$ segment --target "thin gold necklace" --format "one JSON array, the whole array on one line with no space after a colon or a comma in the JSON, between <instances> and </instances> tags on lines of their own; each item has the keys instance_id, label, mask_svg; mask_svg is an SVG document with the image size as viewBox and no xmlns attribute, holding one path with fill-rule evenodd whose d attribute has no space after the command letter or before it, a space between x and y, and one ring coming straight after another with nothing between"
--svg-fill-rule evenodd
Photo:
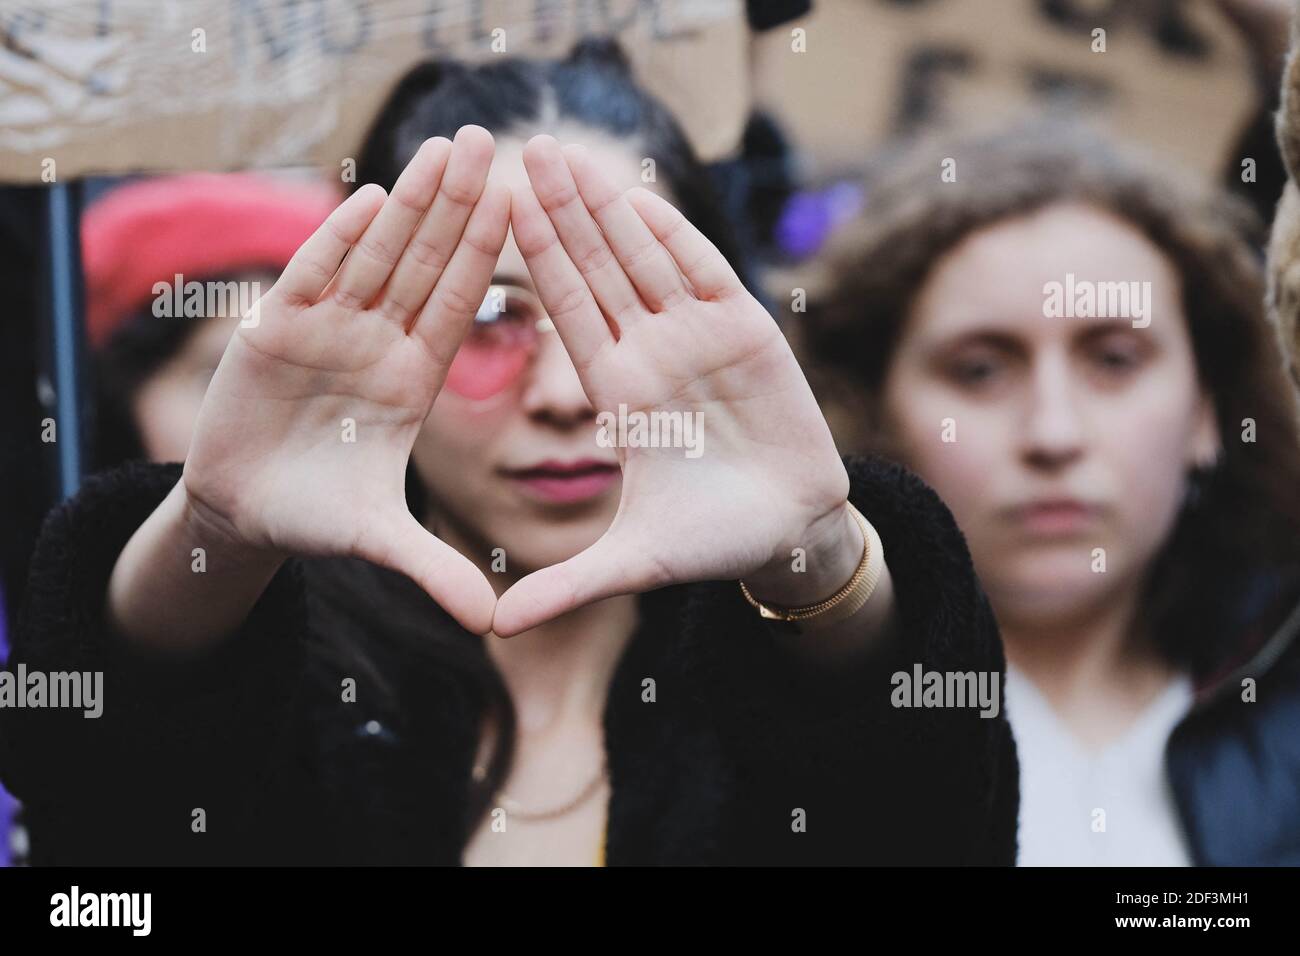
<instances>
[{"instance_id":1,"label":"thin gold necklace","mask_svg":"<svg viewBox=\"0 0 1300 956\"><path fill-rule=\"evenodd\" d=\"M551 819L567 814L587 800L598 788L607 775L607 758L602 758L601 765L593 777L574 798L558 807L531 811L525 810L520 803L501 790L496 791L495 798L511 817L524 821L537 821ZM478 763L473 770L474 779L481 782L486 776L486 766Z\"/></svg>"}]
</instances>

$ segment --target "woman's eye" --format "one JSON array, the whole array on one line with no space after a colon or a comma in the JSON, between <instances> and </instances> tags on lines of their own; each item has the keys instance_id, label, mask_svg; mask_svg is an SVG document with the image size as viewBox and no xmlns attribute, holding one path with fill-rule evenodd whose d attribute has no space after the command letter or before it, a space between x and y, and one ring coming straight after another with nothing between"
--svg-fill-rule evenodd
<instances>
[{"instance_id":1,"label":"woman's eye","mask_svg":"<svg viewBox=\"0 0 1300 956\"><path fill-rule=\"evenodd\" d=\"M950 374L954 381L963 386L972 387L983 385L991 381L999 371L1001 365L997 360L990 357L961 359L955 362L950 368Z\"/></svg>"},{"instance_id":2,"label":"woman's eye","mask_svg":"<svg viewBox=\"0 0 1300 956\"><path fill-rule=\"evenodd\" d=\"M503 307L488 314L482 310L470 328L465 340L471 347L479 349L492 349L513 348L527 343L534 336L533 327L536 320L527 305L514 304L507 301Z\"/></svg>"},{"instance_id":3,"label":"woman's eye","mask_svg":"<svg viewBox=\"0 0 1300 956\"><path fill-rule=\"evenodd\" d=\"M1125 373L1135 368L1141 363L1142 355L1138 348L1118 343L1101 344L1093 353L1093 361L1107 373Z\"/></svg>"},{"instance_id":4,"label":"woman's eye","mask_svg":"<svg viewBox=\"0 0 1300 956\"><path fill-rule=\"evenodd\" d=\"M1099 358L1100 363L1108 367L1118 369L1134 365L1133 357L1121 352L1117 351L1103 351Z\"/></svg>"},{"instance_id":5,"label":"woman's eye","mask_svg":"<svg viewBox=\"0 0 1300 956\"><path fill-rule=\"evenodd\" d=\"M527 311L522 309L506 307L505 309L488 314L480 313L471 327L471 332L484 332L498 330L522 325L527 317Z\"/></svg>"}]
</instances>

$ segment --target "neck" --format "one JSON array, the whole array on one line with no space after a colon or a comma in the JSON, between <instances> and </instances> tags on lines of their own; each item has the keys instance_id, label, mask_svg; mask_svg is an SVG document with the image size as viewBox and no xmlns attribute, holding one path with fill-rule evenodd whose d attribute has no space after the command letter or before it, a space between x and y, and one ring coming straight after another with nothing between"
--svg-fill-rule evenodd
<instances>
[{"instance_id":1,"label":"neck","mask_svg":"<svg viewBox=\"0 0 1300 956\"><path fill-rule=\"evenodd\" d=\"M1002 631L1007 658L1038 689L1081 747L1096 753L1121 735L1168 684L1174 674L1137 623L1141 590L1133 586L1120 593L1108 593L1093 605L1068 614L1043 615L1019 608L994 605Z\"/></svg>"},{"instance_id":2,"label":"neck","mask_svg":"<svg viewBox=\"0 0 1300 956\"><path fill-rule=\"evenodd\" d=\"M1081 608L1068 615L1041 615L1006 607L997 610L1008 661L1020 670L1058 710L1071 711L1090 702L1089 711L1099 703L1124 701L1130 705L1147 700L1169 681L1171 671L1145 632L1137 625L1140 594L1135 586L1119 594L1109 593L1093 606Z\"/></svg>"},{"instance_id":3,"label":"neck","mask_svg":"<svg viewBox=\"0 0 1300 956\"><path fill-rule=\"evenodd\" d=\"M622 653L635 631L639 614L637 596L624 594L580 608L506 640L491 634L484 638L486 650L499 669L515 707L518 733L521 737L544 737L575 725L601 727L610 683ZM475 546L459 529L448 524L437 529L440 537L478 565L499 596L528 572L523 570L507 574L496 572L478 556L492 553L486 546Z\"/></svg>"},{"instance_id":4,"label":"neck","mask_svg":"<svg viewBox=\"0 0 1300 956\"><path fill-rule=\"evenodd\" d=\"M576 610L507 640L491 635L485 638L487 651L500 670L514 702L521 736L541 736L562 725L602 723L610 683L621 655L634 632L639 614L635 595L614 597Z\"/></svg>"}]
</instances>

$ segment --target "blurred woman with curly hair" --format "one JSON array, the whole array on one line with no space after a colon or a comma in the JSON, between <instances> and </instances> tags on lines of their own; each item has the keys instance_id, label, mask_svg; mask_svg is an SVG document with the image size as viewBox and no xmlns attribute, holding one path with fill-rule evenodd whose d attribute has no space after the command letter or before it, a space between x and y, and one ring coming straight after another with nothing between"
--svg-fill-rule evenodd
<instances>
[{"instance_id":1,"label":"blurred woman with curly hair","mask_svg":"<svg viewBox=\"0 0 1300 956\"><path fill-rule=\"evenodd\" d=\"M820 389L843 445L883 453L906 464L938 491L958 520L997 616L1008 656L1007 706L1021 759L1020 864L1296 864L1300 858L1300 439L1277 331L1266 319L1257 227L1242 207L1073 131L1037 126L998 137L925 145L883 159L861 215L825 259L829 281L805 328L807 350L821 362Z\"/></svg>"}]
</instances>

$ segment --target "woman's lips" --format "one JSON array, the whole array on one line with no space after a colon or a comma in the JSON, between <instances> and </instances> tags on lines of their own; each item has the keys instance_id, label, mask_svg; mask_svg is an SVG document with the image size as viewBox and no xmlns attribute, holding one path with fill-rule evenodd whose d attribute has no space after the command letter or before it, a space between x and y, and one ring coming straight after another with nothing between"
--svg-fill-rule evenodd
<instances>
[{"instance_id":1,"label":"woman's lips","mask_svg":"<svg viewBox=\"0 0 1300 956\"><path fill-rule=\"evenodd\" d=\"M1011 509L1009 513L1013 521L1024 530L1034 534L1055 535L1075 533L1089 528L1096 520L1100 512L1098 507L1075 500L1060 499L1037 501Z\"/></svg>"},{"instance_id":2,"label":"woman's lips","mask_svg":"<svg viewBox=\"0 0 1300 956\"><path fill-rule=\"evenodd\" d=\"M569 462L545 461L524 469L508 469L503 472L532 496L549 503L571 503L585 501L599 496L620 478L621 472L616 464L589 459Z\"/></svg>"}]
</instances>

